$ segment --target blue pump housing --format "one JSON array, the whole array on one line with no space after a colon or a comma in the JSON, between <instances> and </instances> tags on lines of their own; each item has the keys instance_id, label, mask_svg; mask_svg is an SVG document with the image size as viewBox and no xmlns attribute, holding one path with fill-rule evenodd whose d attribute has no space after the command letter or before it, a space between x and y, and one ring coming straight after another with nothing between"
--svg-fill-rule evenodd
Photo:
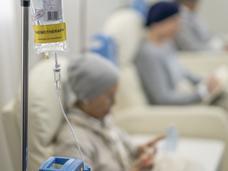
<instances>
[{"instance_id":1,"label":"blue pump housing","mask_svg":"<svg viewBox=\"0 0 228 171\"><path fill-rule=\"evenodd\" d=\"M103 34L95 34L97 35L93 36L93 40L101 44L99 45L101 46L95 47L91 47L90 51L91 51L98 54L102 57L106 58L107 59L116 65L117 65L117 48L116 43L113 38L107 35Z\"/></svg>"},{"instance_id":2,"label":"blue pump housing","mask_svg":"<svg viewBox=\"0 0 228 171\"><path fill-rule=\"evenodd\" d=\"M91 171L91 168L87 165L81 160L72 158L64 157L50 157L49 159L42 164L39 170L40 171Z\"/></svg>"}]
</instances>

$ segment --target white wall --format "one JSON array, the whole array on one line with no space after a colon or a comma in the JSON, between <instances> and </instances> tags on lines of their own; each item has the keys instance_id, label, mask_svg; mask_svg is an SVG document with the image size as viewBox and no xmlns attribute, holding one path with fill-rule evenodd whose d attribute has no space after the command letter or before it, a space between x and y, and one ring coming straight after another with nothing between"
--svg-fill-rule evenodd
<instances>
[{"instance_id":1,"label":"white wall","mask_svg":"<svg viewBox=\"0 0 228 171\"><path fill-rule=\"evenodd\" d=\"M111 13L118 8L127 2L129 0L85 0L83 1L87 1L87 8L85 14L86 14L85 23L86 27L85 34L86 32L87 44L90 39L92 35L101 31L104 22ZM81 26L80 19L79 11L78 10L80 5L79 0L75 1L76 0L66 0L68 1L64 1L64 5L65 13L65 18L67 23L68 29L68 41L69 53L71 56L77 52L79 47L80 27Z\"/></svg>"},{"instance_id":2,"label":"white wall","mask_svg":"<svg viewBox=\"0 0 228 171\"><path fill-rule=\"evenodd\" d=\"M20 27L17 23L18 20L20 15L16 15L15 10L16 5L14 4L13 0L10 0L6 1L0 1L0 38L1 36L0 43L0 108L1 110L1 106L13 96L15 95L15 90L19 83L18 82L20 70L20 50L19 37L21 37L17 34L19 33Z\"/></svg>"},{"instance_id":3,"label":"white wall","mask_svg":"<svg viewBox=\"0 0 228 171\"><path fill-rule=\"evenodd\" d=\"M223 33L228 34L228 19L227 21L228 13L228 0L202 0L201 9L201 14L205 19L207 22L210 29L214 32L218 34L219 34Z\"/></svg>"}]
</instances>

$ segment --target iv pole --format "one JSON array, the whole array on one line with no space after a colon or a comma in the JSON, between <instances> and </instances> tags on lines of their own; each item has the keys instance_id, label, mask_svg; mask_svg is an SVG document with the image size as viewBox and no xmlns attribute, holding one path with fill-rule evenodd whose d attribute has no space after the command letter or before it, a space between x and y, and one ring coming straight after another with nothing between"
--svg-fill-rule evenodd
<instances>
[{"instance_id":1,"label":"iv pole","mask_svg":"<svg viewBox=\"0 0 228 171\"><path fill-rule=\"evenodd\" d=\"M22 114L22 166L21 170L23 171L27 171L28 163L28 93L29 79L28 74L29 76L29 16L30 0L21 0L22 14L22 112L21 110Z\"/></svg>"}]
</instances>

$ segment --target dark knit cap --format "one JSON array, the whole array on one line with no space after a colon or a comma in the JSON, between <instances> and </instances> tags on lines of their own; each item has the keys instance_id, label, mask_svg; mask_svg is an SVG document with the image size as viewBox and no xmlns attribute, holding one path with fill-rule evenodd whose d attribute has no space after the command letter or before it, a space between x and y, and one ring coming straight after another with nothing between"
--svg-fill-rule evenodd
<instances>
[{"instance_id":1,"label":"dark knit cap","mask_svg":"<svg viewBox=\"0 0 228 171\"><path fill-rule=\"evenodd\" d=\"M155 23L157 23L165 20L179 13L180 11L180 9L178 3L174 2L173 2L161 1L163 2L159 2L151 6L148 12L148 14L146 20L145 26L148 27L149 27Z\"/></svg>"}]
</instances>

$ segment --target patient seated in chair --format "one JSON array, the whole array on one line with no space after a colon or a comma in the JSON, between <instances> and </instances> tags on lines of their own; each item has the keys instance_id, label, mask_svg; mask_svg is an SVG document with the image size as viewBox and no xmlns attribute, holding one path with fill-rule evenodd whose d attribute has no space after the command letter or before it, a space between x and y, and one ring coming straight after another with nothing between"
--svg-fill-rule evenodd
<instances>
[{"instance_id":1,"label":"patient seated in chair","mask_svg":"<svg viewBox=\"0 0 228 171\"><path fill-rule=\"evenodd\" d=\"M177 57L176 51L173 47L174 36L179 32L180 22L180 8L178 4L171 2L162 1L154 4L150 7L145 25L146 31L146 35L139 48L138 53L135 58L135 64L143 87L149 103L155 105L195 105L199 104L210 105L215 105L227 109L228 104L227 101L227 72L225 68L220 71L210 74L206 77L201 78L201 76L197 75L190 71L181 64Z\"/></svg>"},{"instance_id":2,"label":"patient seated in chair","mask_svg":"<svg viewBox=\"0 0 228 171\"><path fill-rule=\"evenodd\" d=\"M134 144L126 133L125 133L116 126L112 120L110 112L115 100L115 96L118 85L118 77L119 77L117 68L107 60L91 54L86 54L84 57L76 59L70 63L68 70L68 83L72 93L76 97L73 103L71 103L68 116L77 136L83 155L82 159L92 166L94 171L144 171L158 168L160 170L156 165L156 144L165 137L162 135L140 146ZM67 156L81 158L80 152L77 151L72 137L66 122L64 122L57 137L56 155Z\"/></svg>"}]
</instances>

